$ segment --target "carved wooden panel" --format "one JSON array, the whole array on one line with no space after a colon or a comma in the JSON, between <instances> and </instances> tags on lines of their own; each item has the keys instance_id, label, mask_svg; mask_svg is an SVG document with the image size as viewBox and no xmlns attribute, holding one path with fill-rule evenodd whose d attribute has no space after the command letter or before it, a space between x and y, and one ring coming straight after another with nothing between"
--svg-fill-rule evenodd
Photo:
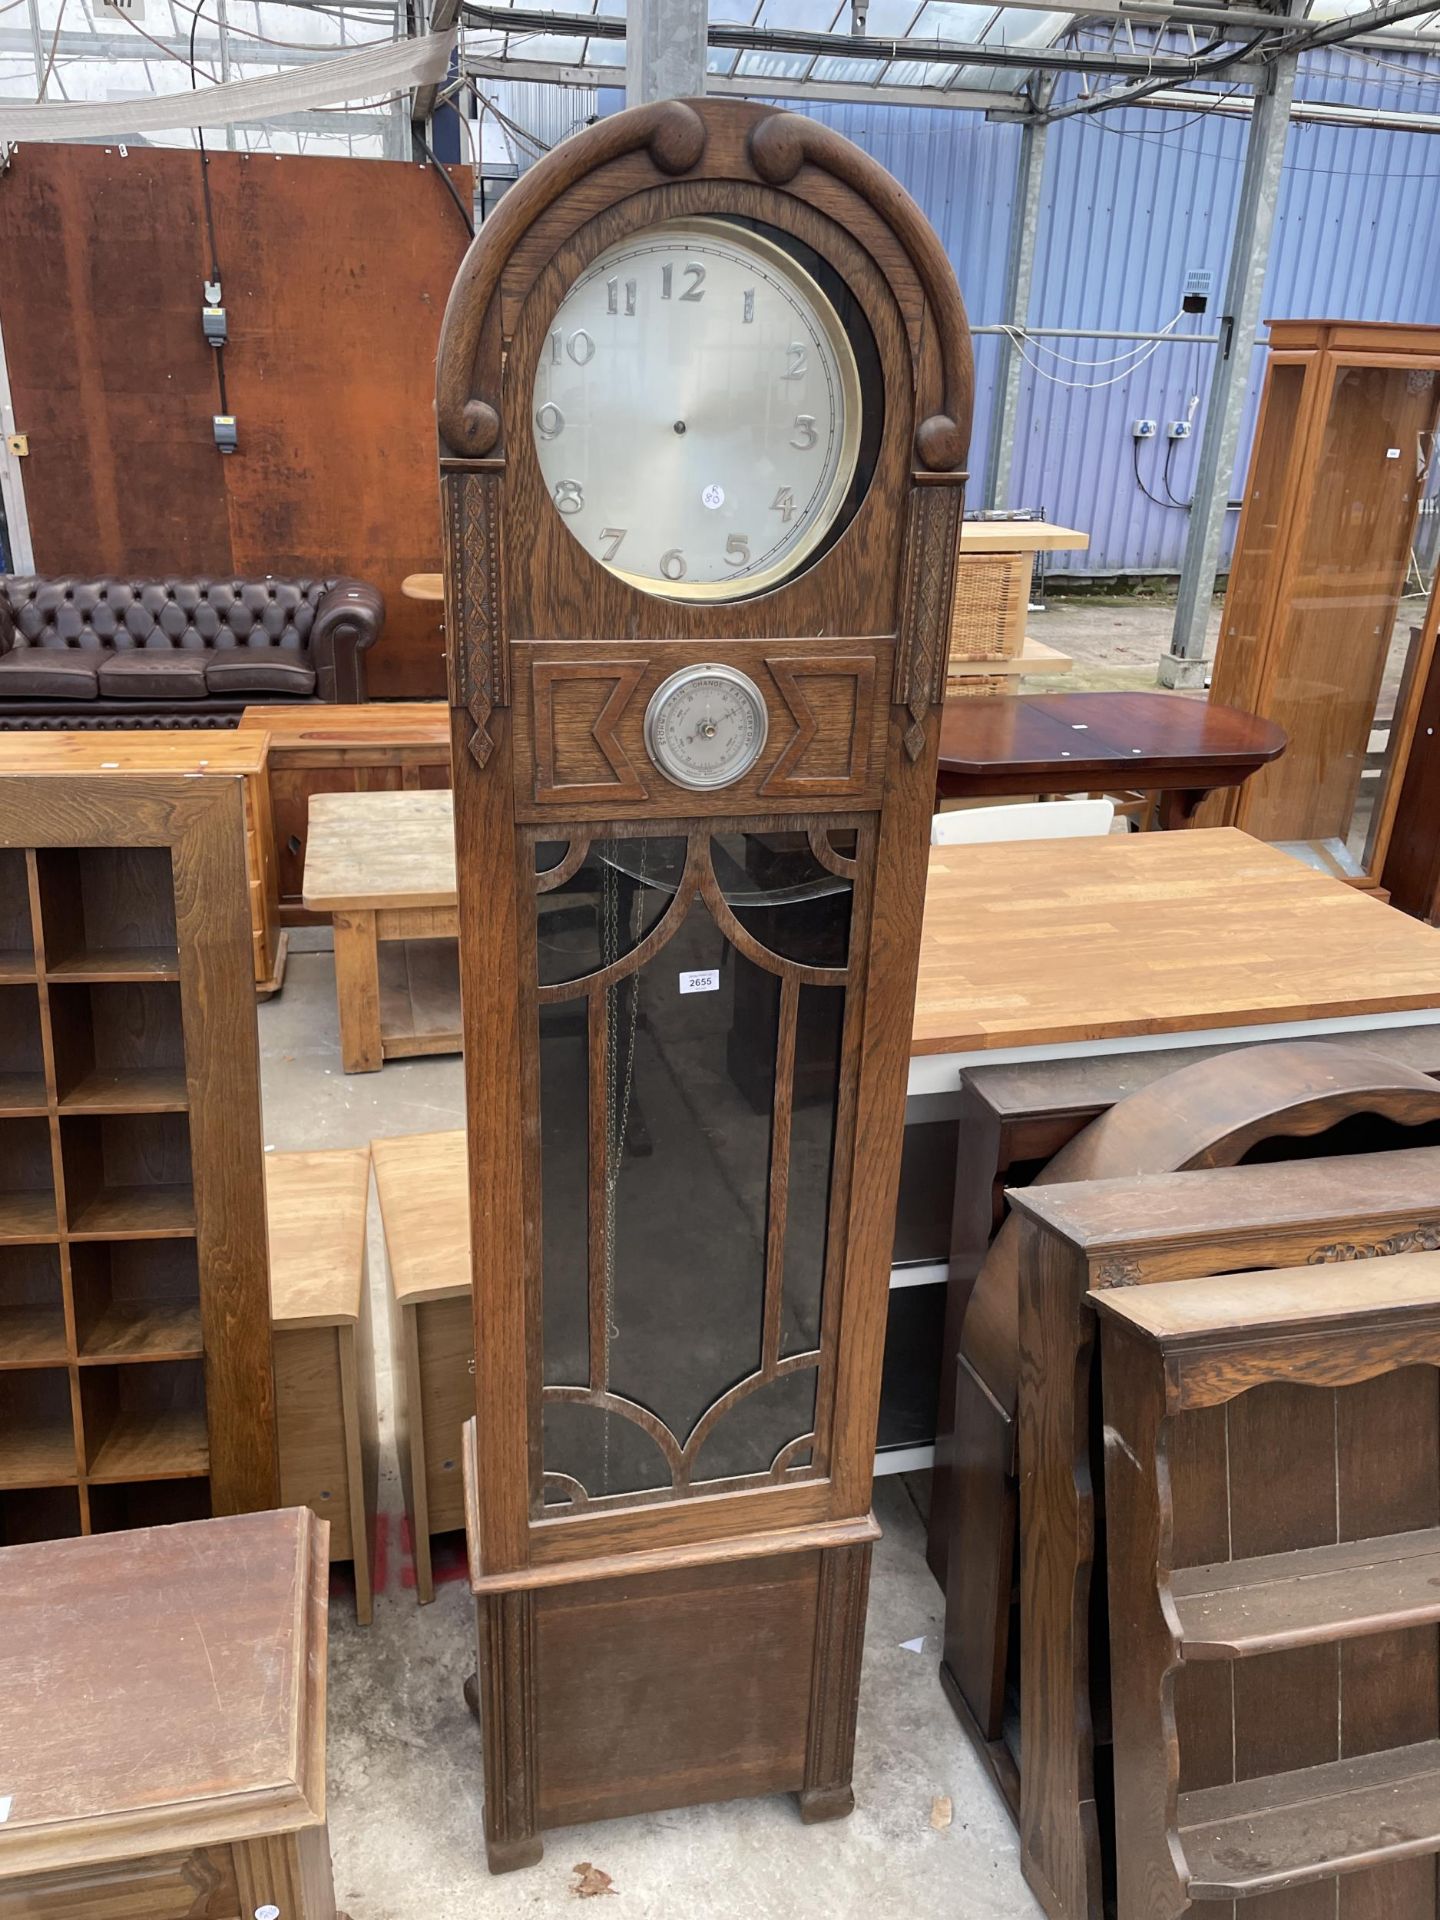
<instances>
[{"instance_id":1,"label":"carved wooden panel","mask_svg":"<svg viewBox=\"0 0 1440 1920\"><path fill-rule=\"evenodd\" d=\"M514 650L515 766L517 815L536 822L578 803L671 818L734 814L783 802L853 808L879 805L888 707L876 688L889 691L893 650L889 641L731 642L724 657L751 677L766 699L770 727L764 752L749 774L729 787L702 794L673 785L656 770L644 746L645 707L659 684L680 666L709 660L716 650L698 642L612 650L571 644L519 642Z\"/></svg>"}]
</instances>

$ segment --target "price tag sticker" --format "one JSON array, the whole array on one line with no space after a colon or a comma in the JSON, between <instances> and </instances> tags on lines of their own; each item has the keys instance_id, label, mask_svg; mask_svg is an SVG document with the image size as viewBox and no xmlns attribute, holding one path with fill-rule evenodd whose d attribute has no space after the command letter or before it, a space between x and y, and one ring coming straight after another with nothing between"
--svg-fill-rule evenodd
<instances>
[{"instance_id":1,"label":"price tag sticker","mask_svg":"<svg viewBox=\"0 0 1440 1920\"><path fill-rule=\"evenodd\" d=\"M703 504L708 508L713 510L719 508L724 504L725 496L724 490L720 485L713 483L704 488L701 496Z\"/></svg>"},{"instance_id":2,"label":"price tag sticker","mask_svg":"<svg viewBox=\"0 0 1440 1920\"><path fill-rule=\"evenodd\" d=\"M679 992L683 995L718 991L720 986L720 975L718 969L681 972L679 976Z\"/></svg>"}]
</instances>

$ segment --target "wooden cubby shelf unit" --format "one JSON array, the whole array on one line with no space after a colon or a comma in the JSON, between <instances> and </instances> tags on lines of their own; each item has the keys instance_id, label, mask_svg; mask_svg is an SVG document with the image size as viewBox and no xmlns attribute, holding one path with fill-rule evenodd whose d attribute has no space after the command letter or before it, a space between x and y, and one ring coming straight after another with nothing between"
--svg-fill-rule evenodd
<instances>
[{"instance_id":1,"label":"wooden cubby shelf unit","mask_svg":"<svg viewBox=\"0 0 1440 1920\"><path fill-rule=\"evenodd\" d=\"M0 778L0 1063L0 1546L271 1507L278 1499L258 1078L242 802L239 783L142 776Z\"/></svg>"}]
</instances>

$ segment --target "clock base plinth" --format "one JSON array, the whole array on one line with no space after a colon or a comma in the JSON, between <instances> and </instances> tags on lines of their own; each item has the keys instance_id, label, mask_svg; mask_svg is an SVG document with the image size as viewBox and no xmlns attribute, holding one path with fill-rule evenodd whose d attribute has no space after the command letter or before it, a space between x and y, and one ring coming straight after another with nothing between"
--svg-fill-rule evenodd
<instances>
[{"instance_id":1,"label":"clock base plinth","mask_svg":"<svg viewBox=\"0 0 1440 1920\"><path fill-rule=\"evenodd\" d=\"M796 1797L801 1820L805 1824L819 1824L847 1817L854 1811L855 1799L852 1785L847 1783L842 1786L821 1787L801 1791Z\"/></svg>"},{"instance_id":2,"label":"clock base plinth","mask_svg":"<svg viewBox=\"0 0 1440 1920\"><path fill-rule=\"evenodd\" d=\"M491 1872L507 1872L540 1860L543 1829L769 1793L793 1793L806 1823L839 1818L854 1808L850 1782L870 1559L878 1528L866 1518L746 1541L709 1542L628 1571L617 1558L488 1579L479 1569L474 1526L468 1529L478 1617L487 1853ZM466 1478L473 1487L473 1424L466 1432Z\"/></svg>"}]
</instances>

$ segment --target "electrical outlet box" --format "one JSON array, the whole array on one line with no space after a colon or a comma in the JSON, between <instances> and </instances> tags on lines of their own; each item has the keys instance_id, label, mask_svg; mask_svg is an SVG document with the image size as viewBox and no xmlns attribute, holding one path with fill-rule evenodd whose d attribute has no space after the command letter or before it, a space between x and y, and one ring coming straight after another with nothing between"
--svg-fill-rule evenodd
<instances>
[{"instance_id":1,"label":"electrical outlet box","mask_svg":"<svg viewBox=\"0 0 1440 1920\"><path fill-rule=\"evenodd\" d=\"M1132 425L1132 437L1137 440L1155 438L1157 431L1157 422L1153 419L1140 417L1133 420Z\"/></svg>"},{"instance_id":2,"label":"electrical outlet box","mask_svg":"<svg viewBox=\"0 0 1440 1920\"><path fill-rule=\"evenodd\" d=\"M1172 441L1184 440L1191 437L1191 424L1189 420L1183 419L1174 419L1168 423L1166 431L1167 438Z\"/></svg>"},{"instance_id":3,"label":"electrical outlet box","mask_svg":"<svg viewBox=\"0 0 1440 1920\"><path fill-rule=\"evenodd\" d=\"M1202 314L1206 311L1213 291L1214 273L1208 269L1194 269L1186 272L1183 291L1182 306L1183 312Z\"/></svg>"}]
</instances>

